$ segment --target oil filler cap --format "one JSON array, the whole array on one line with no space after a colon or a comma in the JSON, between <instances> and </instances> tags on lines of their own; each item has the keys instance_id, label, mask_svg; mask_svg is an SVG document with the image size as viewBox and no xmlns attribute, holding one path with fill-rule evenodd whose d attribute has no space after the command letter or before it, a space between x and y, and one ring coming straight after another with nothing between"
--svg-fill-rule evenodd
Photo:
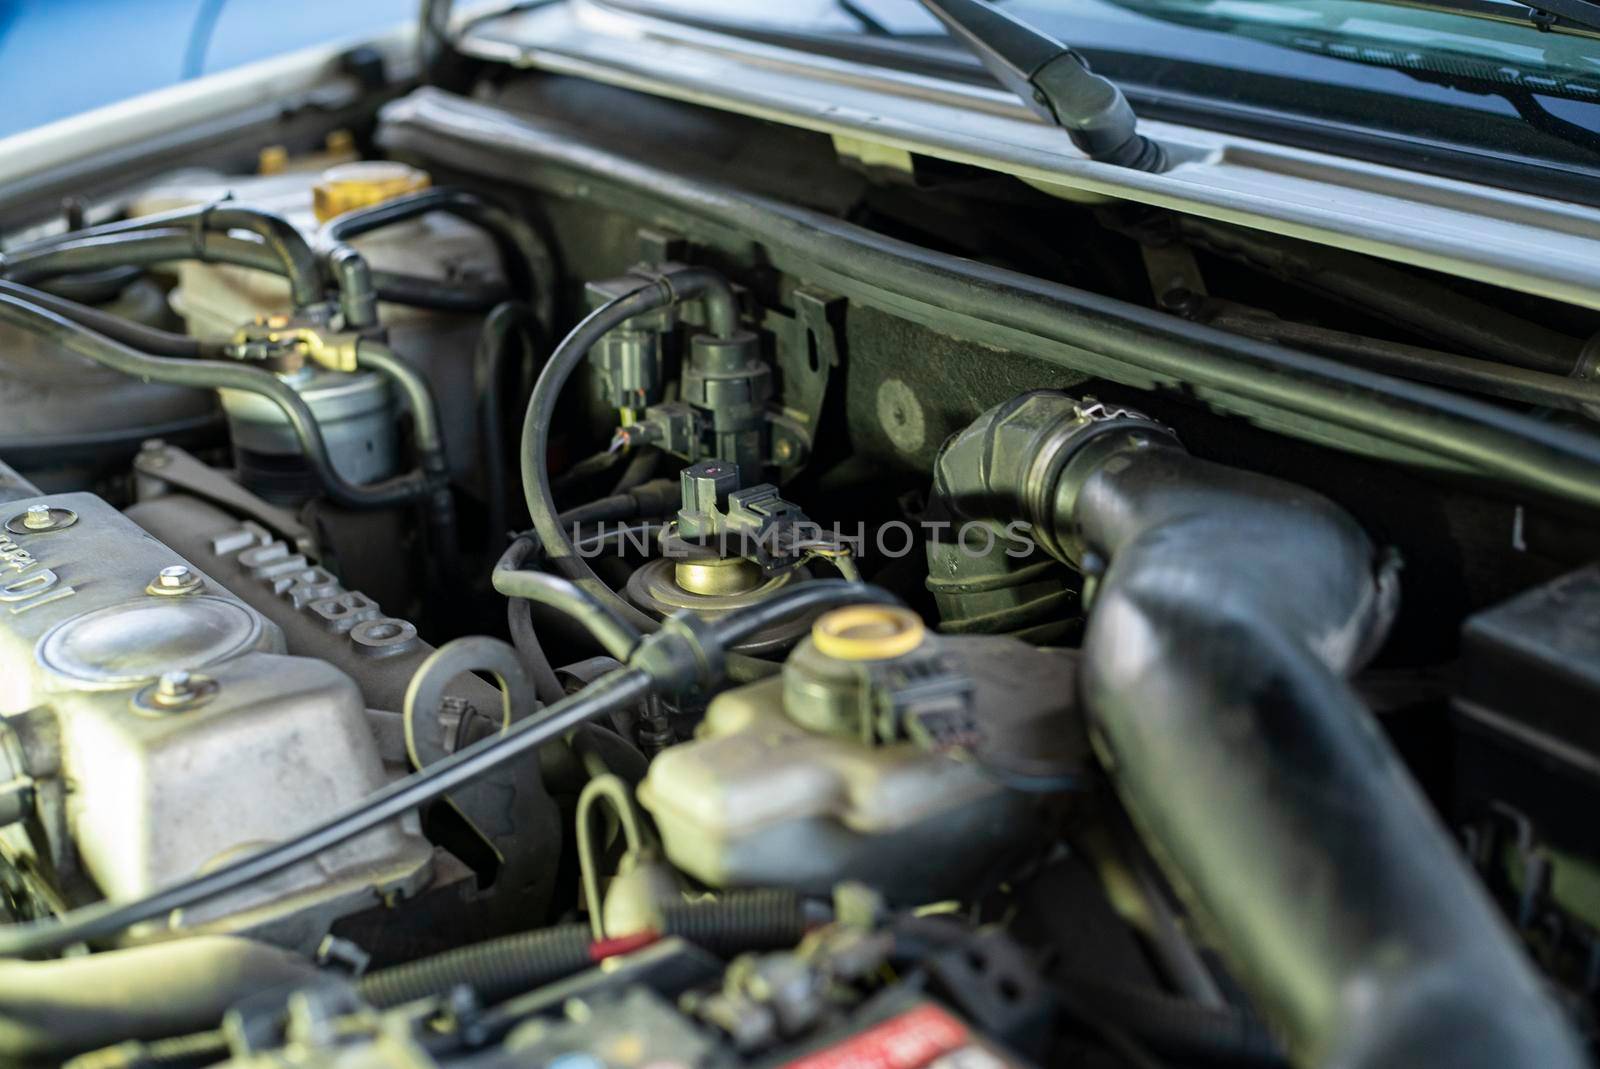
<instances>
[{"instance_id":1,"label":"oil filler cap","mask_svg":"<svg viewBox=\"0 0 1600 1069\"><path fill-rule=\"evenodd\" d=\"M905 608L880 605L857 605L830 611L817 619L813 626L812 637L815 649L824 656L847 661L886 660L902 656L917 649L925 639L925 626L917 614Z\"/></svg>"},{"instance_id":2,"label":"oil filler cap","mask_svg":"<svg viewBox=\"0 0 1600 1069\"><path fill-rule=\"evenodd\" d=\"M375 205L427 188L431 182L430 175L414 167L388 161L362 161L333 167L325 171L313 189L313 212L319 222L325 222L344 213Z\"/></svg>"}]
</instances>

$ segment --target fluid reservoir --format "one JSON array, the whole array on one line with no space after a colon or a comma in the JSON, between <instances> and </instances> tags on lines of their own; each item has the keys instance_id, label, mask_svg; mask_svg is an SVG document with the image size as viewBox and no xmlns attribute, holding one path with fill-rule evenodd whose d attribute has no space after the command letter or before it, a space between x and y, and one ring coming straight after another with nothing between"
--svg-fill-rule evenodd
<instances>
[{"instance_id":1,"label":"fluid reservoir","mask_svg":"<svg viewBox=\"0 0 1600 1069\"><path fill-rule=\"evenodd\" d=\"M1080 723L1072 711L1075 663L1068 654L1042 651L1005 637L951 637L928 634L916 614L896 607L862 606L825 614L790 656L781 676L722 693L712 702L695 740L667 750L654 760L638 794L659 828L672 863L711 887L784 886L820 895L842 880L863 881L902 905L967 893L1035 838L1037 789L1062 786L1053 776L1087 756ZM1032 747L1027 733L1043 731L1074 741L1054 747L1037 769L1014 763L1006 769L974 759L974 753Z\"/></svg>"}]
</instances>

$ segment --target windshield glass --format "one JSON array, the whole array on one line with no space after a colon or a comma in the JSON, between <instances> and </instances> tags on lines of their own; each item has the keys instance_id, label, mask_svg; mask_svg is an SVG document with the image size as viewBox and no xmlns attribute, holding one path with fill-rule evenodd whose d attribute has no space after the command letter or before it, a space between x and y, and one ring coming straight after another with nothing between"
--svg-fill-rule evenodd
<instances>
[{"instance_id":1,"label":"windshield glass","mask_svg":"<svg viewBox=\"0 0 1600 1069\"><path fill-rule=\"evenodd\" d=\"M1494 0L1463 0L1502 18L1477 17L1426 5L1340 0L998 0L1002 9L1075 47L1096 70L1120 82L1141 114L1450 173L1452 160L1463 177L1524 186L1530 164L1540 170L1548 192L1593 201L1600 176L1600 34L1544 31L1527 20L1528 8ZM739 0L622 0L628 6L768 32L853 42L864 55L883 42L882 62L903 62L911 54L949 76L980 79L987 75L915 0L805 0L756 5Z\"/></svg>"},{"instance_id":2,"label":"windshield glass","mask_svg":"<svg viewBox=\"0 0 1600 1069\"><path fill-rule=\"evenodd\" d=\"M0 137L223 70L314 45L340 41L359 41L415 18L419 0L173 0L0 0Z\"/></svg>"}]
</instances>

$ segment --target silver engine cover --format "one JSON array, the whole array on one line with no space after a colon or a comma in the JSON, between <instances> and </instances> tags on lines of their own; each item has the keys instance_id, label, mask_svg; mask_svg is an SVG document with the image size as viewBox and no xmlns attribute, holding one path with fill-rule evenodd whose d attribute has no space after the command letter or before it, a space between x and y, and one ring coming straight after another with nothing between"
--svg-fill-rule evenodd
<instances>
[{"instance_id":1,"label":"silver engine cover","mask_svg":"<svg viewBox=\"0 0 1600 1069\"><path fill-rule=\"evenodd\" d=\"M0 507L0 723L5 726L0 765L25 763L33 800L30 818L0 831L0 846L19 867L62 890L63 906L97 893L114 900L133 899L281 839L362 799L388 779L359 690L350 677L322 661L286 656L280 629L93 494L76 493L20 501ZM375 830L266 881L138 933L147 939L174 928L243 931L290 946L312 948L336 917L416 891L431 872L432 851L412 816ZM29 505L50 507L51 529L30 529L26 519ZM161 570L180 564L189 574L160 581Z\"/></svg>"}]
</instances>

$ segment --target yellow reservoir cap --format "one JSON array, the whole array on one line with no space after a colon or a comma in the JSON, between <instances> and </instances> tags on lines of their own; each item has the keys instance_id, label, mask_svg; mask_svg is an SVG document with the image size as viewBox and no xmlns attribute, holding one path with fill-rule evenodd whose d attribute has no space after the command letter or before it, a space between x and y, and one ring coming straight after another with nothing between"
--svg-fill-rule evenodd
<instances>
[{"instance_id":1,"label":"yellow reservoir cap","mask_svg":"<svg viewBox=\"0 0 1600 1069\"><path fill-rule=\"evenodd\" d=\"M811 628L814 647L825 656L848 661L883 660L898 657L917 649L925 639L925 625L917 614L905 608L881 605L857 605L830 611L817 619Z\"/></svg>"},{"instance_id":2,"label":"yellow reservoir cap","mask_svg":"<svg viewBox=\"0 0 1600 1069\"><path fill-rule=\"evenodd\" d=\"M408 165L387 161L360 161L327 169L313 188L313 211L318 221L323 222L348 212L382 203L430 187L432 177L426 172Z\"/></svg>"}]
</instances>

